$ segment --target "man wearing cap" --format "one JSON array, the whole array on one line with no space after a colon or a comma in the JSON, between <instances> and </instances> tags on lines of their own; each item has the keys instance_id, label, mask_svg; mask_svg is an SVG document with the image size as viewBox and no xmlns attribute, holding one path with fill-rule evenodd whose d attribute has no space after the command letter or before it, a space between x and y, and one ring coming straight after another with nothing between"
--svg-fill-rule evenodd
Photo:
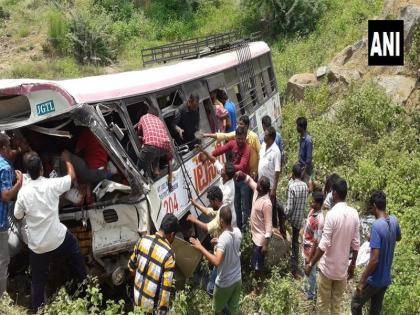
<instances>
[{"instance_id":1,"label":"man wearing cap","mask_svg":"<svg viewBox=\"0 0 420 315\"><path fill-rule=\"evenodd\" d=\"M167 314L169 311L171 293L173 293L173 282L175 266L175 256L171 246L175 238L175 235L178 230L178 219L172 214L166 214L163 219L159 231L154 235L148 235L141 238L134 247L134 251L128 263L128 268L135 275L134 286L134 303L147 313L160 314Z\"/></svg>"}]
</instances>

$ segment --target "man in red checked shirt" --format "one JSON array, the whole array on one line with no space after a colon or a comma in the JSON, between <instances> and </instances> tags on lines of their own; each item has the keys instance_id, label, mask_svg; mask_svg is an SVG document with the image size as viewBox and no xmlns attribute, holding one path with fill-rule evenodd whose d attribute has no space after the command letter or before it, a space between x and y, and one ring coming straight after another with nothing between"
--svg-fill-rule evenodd
<instances>
[{"instance_id":1,"label":"man in red checked shirt","mask_svg":"<svg viewBox=\"0 0 420 315\"><path fill-rule=\"evenodd\" d=\"M172 188L172 163L173 153L170 140L167 133L164 123L156 116L149 112L149 108L145 106L144 113L141 117L138 124L138 133L140 141L143 144L139 158L139 167L144 170L145 174L151 178L151 168L153 165L153 171L154 175L158 175L159 159L162 157L166 156L168 164L168 187L171 192Z\"/></svg>"}]
</instances>

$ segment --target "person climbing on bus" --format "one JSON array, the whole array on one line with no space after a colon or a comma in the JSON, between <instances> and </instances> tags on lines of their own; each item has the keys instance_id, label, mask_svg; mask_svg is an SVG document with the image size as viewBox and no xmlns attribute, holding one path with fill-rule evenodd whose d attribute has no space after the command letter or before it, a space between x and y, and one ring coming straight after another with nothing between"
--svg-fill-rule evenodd
<instances>
[{"instance_id":1,"label":"person climbing on bus","mask_svg":"<svg viewBox=\"0 0 420 315\"><path fill-rule=\"evenodd\" d=\"M168 187L171 192L172 188L172 165L173 153L170 139L163 121L158 117L152 113L150 111L148 106L143 106L140 113L140 117L137 130L142 147L139 158L139 167L150 177L156 177L160 175L159 165L161 157L166 157L168 168Z\"/></svg>"},{"instance_id":2,"label":"person climbing on bus","mask_svg":"<svg viewBox=\"0 0 420 315\"><path fill-rule=\"evenodd\" d=\"M221 89L218 89L216 93L217 93L216 96L219 101L223 104L224 108L228 111L229 115L230 125L227 129L226 127L226 132L232 132L236 130L237 126L237 122L236 109L235 105L228 97L225 91Z\"/></svg>"},{"instance_id":3,"label":"person climbing on bus","mask_svg":"<svg viewBox=\"0 0 420 315\"><path fill-rule=\"evenodd\" d=\"M193 149L195 144L199 141L196 138L195 134L199 129L200 118L199 105L200 98L197 93L192 93L189 97L187 102L183 104L177 109L175 113L175 117L172 123L172 128L176 135L176 142L178 145L183 144L188 144L189 148Z\"/></svg>"},{"instance_id":4,"label":"person climbing on bus","mask_svg":"<svg viewBox=\"0 0 420 315\"><path fill-rule=\"evenodd\" d=\"M79 179L84 183L95 185L105 179L112 177L112 175L117 173L117 170L113 164L108 162L108 154L89 128L83 127L75 146L75 154L70 154L71 162L75 169L78 180Z\"/></svg>"},{"instance_id":5,"label":"person climbing on bus","mask_svg":"<svg viewBox=\"0 0 420 315\"><path fill-rule=\"evenodd\" d=\"M217 94L219 90L215 90L209 93L213 104L216 116L219 121L220 125L220 132L224 132L229 129L231 125L229 111L224 107L223 103L220 102L217 97Z\"/></svg>"}]
</instances>

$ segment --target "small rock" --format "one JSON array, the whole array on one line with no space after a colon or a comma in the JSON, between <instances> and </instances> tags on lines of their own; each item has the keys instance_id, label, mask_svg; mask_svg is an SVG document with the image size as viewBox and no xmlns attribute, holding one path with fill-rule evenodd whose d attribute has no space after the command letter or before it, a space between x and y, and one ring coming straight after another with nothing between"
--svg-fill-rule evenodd
<instances>
[{"instance_id":1,"label":"small rock","mask_svg":"<svg viewBox=\"0 0 420 315\"><path fill-rule=\"evenodd\" d=\"M356 81L361 79L362 77L361 73L356 69L346 70L336 68L332 68L330 72L328 74L328 81L329 83L336 82L342 82L348 85L349 83L350 85L351 81Z\"/></svg>"},{"instance_id":2,"label":"small rock","mask_svg":"<svg viewBox=\"0 0 420 315\"><path fill-rule=\"evenodd\" d=\"M375 81L384 88L387 94L394 99L397 103L401 104L405 104L408 99L415 88L416 84L416 79L414 78L404 76L400 75L380 75L375 77Z\"/></svg>"},{"instance_id":3,"label":"small rock","mask_svg":"<svg viewBox=\"0 0 420 315\"><path fill-rule=\"evenodd\" d=\"M319 85L319 83L315 75L311 73L302 73L300 74L296 74L291 77L287 83L286 94L287 97L291 97L297 100L302 100L304 97L305 89L309 87L314 87Z\"/></svg>"},{"instance_id":4,"label":"small rock","mask_svg":"<svg viewBox=\"0 0 420 315\"><path fill-rule=\"evenodd\" d=\"M316 71L316 75L317 79L319 79L326 75L330 72L330 70L328 66L323 66L319 67Z\"/></svg>"},{"instance_id":5,"label":"small rock","mask_svg":"<svg viewBox=\"0 0 420 315\"><path fill-rule=\"evenodd\" d=\"M335 56L332 62L335 64L343 66L341 65L343 65L350 59L353 54L353 50L351 45L350 45L346 47L343 50Z\"/></svg>"}]
</instances>

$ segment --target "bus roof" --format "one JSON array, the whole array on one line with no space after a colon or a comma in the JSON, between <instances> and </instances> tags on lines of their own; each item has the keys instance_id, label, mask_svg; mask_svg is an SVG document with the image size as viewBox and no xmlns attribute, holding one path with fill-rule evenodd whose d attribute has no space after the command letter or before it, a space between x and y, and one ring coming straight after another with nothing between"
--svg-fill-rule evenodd
<instances>
[{"instance_id":1,"label":"bus roof","mask_svg":"<svg viewBox=\"0 0 420 315\"><path fill-rule=\"evenodd\" d=\"M175 64L161 66L143 70L96 76L57 81L30 79L12 79L0 80L0 96L15 95L26 95L34 91L47 90L60 94L71 105L104 101L119 99L151 92L167 88L221 71L234 66L239 63L236 51L231 51L212 56L196 59L183 61ZM268 45L264 42L253 42L249 44L252 58L260 56L270 51Z\"/></svg>"}]
</instances>

